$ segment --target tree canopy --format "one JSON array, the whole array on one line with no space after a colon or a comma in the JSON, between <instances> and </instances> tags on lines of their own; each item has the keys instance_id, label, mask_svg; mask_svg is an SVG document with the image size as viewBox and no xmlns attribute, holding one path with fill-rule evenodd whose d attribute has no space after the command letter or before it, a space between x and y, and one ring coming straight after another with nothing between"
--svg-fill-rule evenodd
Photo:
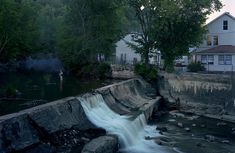
<instances>
[{"instance_id":1,"label":"tree canopy","mask_svg":"<svg viewBox=\"0 0 235 153\"><path fill-rule=\"evenodd\" d=\"M33 50L33 48L37 35L37 31L36 18L37 14L35 6L34 6L32 1L28 0L17 1L13 0L1 0L0 3L0 58L1 60L5 60L11 57L11 58L15 58L17 57L26 55Z\"/></svg>"},{"instance_id":2,"label":"tree canopy","mask_svg":"<svg viewBox=\"0 0 235 153\"><path fill-rule=\"evenodd\" d=\"M167 70L171 71L173 67L173 61L175 57L180 56L188 52L189 47L195 47L201 42L206 29L205 28L205 23L208 16L214 11L218 10L223 6L219 0L203 0L203 1L185 0L127 0L128 4L134 8L137 17L142 31L138 36L138 38L136 41L140 45L130 44L138 52L144 55L145 62L147 65L150 52L156 49L160 50L165 60L165 66Z\"/></svg>"},{"instance_id":3,"label":"tree canopy","mask_svg":"<svg viewBox=\"0 0 235 153\"><path fill-rule=\"evenodd\" d=\"M205 32L205 22L208 15L222 7L220 0L131 0L0 0L0 61L25 57L35 52L43 52L52 53L59 56L67 67L72 67L85 64L89 62L97 61L97 57L108 58L114 53L115 48L115 44L125 33L132 32L136 32L137 36L135 40L138 43L129 43L130 46L140 53L145 64L148 65L149 55L157 49L160 50L165 60L165 67L171 70L174 58L188 52L188 47L197 46L200 42Z\"/></svg>"},{"instance_id":4,"label":"tree canopy","mask_svg":"<svg viewBox=\"0 0 235 153\"><path fill-rule=\"evenodd\" d=\"M85 63L89 61L96 61L98 55L102 55L106 57L110 56L115 47L115 43L118 39L121 32L120 14L119 9L119 4L114 0L71 0L68 6L68 11L66 15L64 25L66 25L61 41L60 45L61 53L63 59L67 65L73 65Z\"/></svg>"}]
</instances>

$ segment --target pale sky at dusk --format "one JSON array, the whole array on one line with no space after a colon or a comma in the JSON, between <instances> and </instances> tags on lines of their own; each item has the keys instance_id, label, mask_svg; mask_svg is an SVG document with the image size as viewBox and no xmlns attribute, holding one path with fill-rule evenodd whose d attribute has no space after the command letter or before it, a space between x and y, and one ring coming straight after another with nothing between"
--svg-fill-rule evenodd
<instances>
[{"instance_id":1,"label":"pale sky at dusk","mask_svg":"<svg viewBox=\"0 0 235 153\"><path fill-rule=\"evenodd\" d=\"M207 23L209 22L218 16L225 12L230 12L231 15L235 16L235 0L221 0L224 5L224 7L219 11L221 12L216 12L211 15L208 20Z\"/></svg>"}]
</instances>

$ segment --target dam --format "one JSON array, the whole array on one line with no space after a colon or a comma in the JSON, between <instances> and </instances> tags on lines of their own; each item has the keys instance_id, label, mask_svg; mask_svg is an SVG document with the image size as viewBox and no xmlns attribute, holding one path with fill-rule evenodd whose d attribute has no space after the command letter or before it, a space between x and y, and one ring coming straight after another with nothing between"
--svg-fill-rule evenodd
<instances>
[{"instance_id":1,"label":"dam","mask_svg":"<svg viewBox=\"0 0 235 153\"><path fill-rule=\"evenodd\" d=\"M101 152L113 152L115 151L139 153L146 152L154 152L158 149L160 153L165 151L164 147L159 146L152 140L147 140L146 137L154 136L158 136L159 134L154 127L147 125L147 121L151 116L153 111L157 109L160 98L156 96L156 91L146 82L140 79L130 79L132 80L125 81L97 89L91 93L81 95L74 97L70 97L46 104L35 107L15 113L3 116L0 117L0 153L17 152L59 152L58 150L61 146L70 148L70 152L76 144L69 144L70 140L67 140L62 144L55 142L60 134L66 131L71 135L74 133L94 133L102 129L106 130L102 134L98 134L90 139L80 136L86 143L91 141L100 135L110 135L114 140L117 135L118 139L118 144L114 144L114 146L119 144L118 150L114 150L109 147ZM67 133L61 137L67 137ZM97 144L97 150L99 150L99 144ZM80 142L80 137L76 139ZM83 150L84 153L89 151Z\"/></svg>"},{"instance_id":2,"label":"dam","mask_svg":"<svg viewBox=\"0 0 235 153\"><path fill-rule=\"evenodd\" d=\"M235 141L234 137L235 131L235 125L230 122L222 120L214 120L210 118L206 118L202 115L189 113L184 114L176 110L168 112L165 116L159 116L162 101L162 97L157 96L157 91L149 84L141 79L132 79L117 83L93 90L92 92L62 99L15 113L6 115L0 117L0 153L196 153L201 152L210 153L233 152L235 148ZM169 83L165 84L164 88L159 89L162 95L171 87L172 91L170 95L165 94L163 98L178 95L182 101L185 96L185 89L194 95L198 95L202 87L204 91L213 92L218 90L226 92L232 88L223 81L219 84L204 84L187 81L177 84L177 82L169 79Z\"/></svg>"}]
</instances>

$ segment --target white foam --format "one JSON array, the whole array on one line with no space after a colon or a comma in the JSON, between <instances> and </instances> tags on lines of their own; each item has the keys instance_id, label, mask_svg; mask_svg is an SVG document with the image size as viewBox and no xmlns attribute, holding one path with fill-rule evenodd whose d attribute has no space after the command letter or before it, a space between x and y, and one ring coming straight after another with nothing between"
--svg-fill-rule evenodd
<instances>
[{"instance_id":1,"label":"white foam","mask_svg":"<svg viewBox=\"0 0 235 153\"><path fill-rule=\"evenodd\" d=\"M140 115L133 120L131 120L131 116L122 116L112 111L106 104L100 94L99 94L86 98L79 98L79 99L86 114L90 121L98 127L103 128L110 134L114 134L118 136L121 147L120 151L131 153L167 153L168 151L163 147L158 145L152 140L146 140L145 137L155 137L160 136L158 132L155 128L157 127L147 125L147 123L144 114Z\"/></svg>"}]
</instances>

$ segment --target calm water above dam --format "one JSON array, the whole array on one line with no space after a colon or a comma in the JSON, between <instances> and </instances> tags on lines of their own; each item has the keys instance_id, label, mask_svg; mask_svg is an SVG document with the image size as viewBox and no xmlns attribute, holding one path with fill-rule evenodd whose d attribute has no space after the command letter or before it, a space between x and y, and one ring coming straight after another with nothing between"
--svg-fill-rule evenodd
<instances>
[{"instance_id":1,"label":"calm water above dam","mask_svg":"<svg viewBox=\"0 0 235 153\"><path fill-rule=\"evenodd\" d=\"M80 80L75 77L71 76L64 76L61 82L58 74L54 74L32 73L9 73L7 74L0 74L0 115L4 115L10 113L16 112L24 109L32 107L65 97L78 95L84 93L88 92L92 90L105 85L111 83L111 81L103 81L99 80L89 81Z\"/></svg>"}]
</instances>

